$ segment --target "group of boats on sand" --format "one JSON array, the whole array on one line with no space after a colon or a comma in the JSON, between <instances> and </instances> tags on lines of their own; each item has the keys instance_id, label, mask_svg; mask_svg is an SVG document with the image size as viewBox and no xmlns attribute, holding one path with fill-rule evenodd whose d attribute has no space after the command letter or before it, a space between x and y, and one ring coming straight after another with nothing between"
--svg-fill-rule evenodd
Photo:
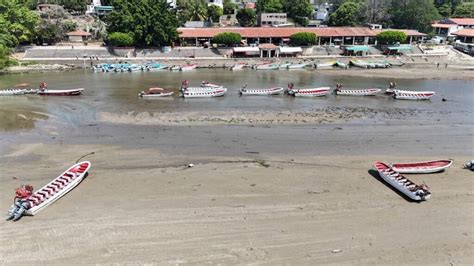
<instances>
[{"instance_id":1,"label":"group of boats on sand","mask_svg":"<svg viewBox=\"0 0 474 266\"><path fill-rule=\"evenodd\" d=\"M374 96L380 93L382 90L378 88L356 89L343 89L341 84L337 84L335 89L333 90L329 87L303 88L295 88L291 82L287 88L281 87L259 88L248 88L248 84L244 84L239 90L239 94L243 96L271 96L285 94L297 97L320 97L325 96L333 92L334 94L342 96ZM189 81L183 81L180 90L180 96L186 98L204 98L224 96L228 89L223 85L202 81L199 87L189 87ZM386 94L391 94L395 99L414 100L427 100L434 96L436 92L428 91L415 91L394 89L395 85L391 82L390 88L385 91ZM169 97L173 95L173 90L158 87L154 87L139 93L139 97L148 98L152 98Z\"/></svg>"}]
</instances>

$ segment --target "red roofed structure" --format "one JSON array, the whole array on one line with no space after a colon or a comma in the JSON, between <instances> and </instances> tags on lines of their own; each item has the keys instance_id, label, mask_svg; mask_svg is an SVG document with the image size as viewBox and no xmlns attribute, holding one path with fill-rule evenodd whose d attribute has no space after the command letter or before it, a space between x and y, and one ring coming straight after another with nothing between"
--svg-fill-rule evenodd
<instances>
[{"instance_id":1,"label":"red roofed structure","mask_svg":"<svg viewBox=\"0 0 474 266\"><path fill-rule=\"evenodd\" d=\"M82 42L87 40L91 37L91 33L80 30L75 30L77 31L73 31L66 34L71 42Z\"/></svg>"}]
</instances>

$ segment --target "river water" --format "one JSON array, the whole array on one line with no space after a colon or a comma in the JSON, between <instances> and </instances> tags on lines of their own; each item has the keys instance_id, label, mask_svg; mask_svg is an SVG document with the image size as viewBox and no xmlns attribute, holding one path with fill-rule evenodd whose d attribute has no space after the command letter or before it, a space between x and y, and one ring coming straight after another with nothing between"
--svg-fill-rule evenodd
<instances>
[{"instance_id":1,"label":"river water","mask_svg":"<svg viewBox=\"0 0 474 266\"><path fill-rule=\"evenodd\" d=\"M372 78L329 75L320 72L304 70L300 71L257 71L247 70L235 72L221 69L200 69L192 72L96 73L85 70L56 73L58 72L0 75L0 88L7 88L19 83L38 84L43 81L48 83L50 89L86 88L83 95L74 97L43 97L35 95L7 97L0 97L0 134L2 143L22 142L26 139L33 141L45 141L52 136L66 136L72 129L76 135L69 140L73 142L83 136L93 136L97 134L122 135L113 141L122 141L128 137L135 137L137 126L126 126L116 127L98 121L98 115L103 112L120 114L144 112L167 112L258 111L281 111L308 112L312 110L330 107L343 108L362 108L409 110L421 111L420 120L429 121L429 125L444 124L444 130L456 133L451 126L458 124L467 124L462 134L472 136L474 92L472 81L466 80L449 80L403 79L403 77L383 78ZM360 88L377 87L384 90L391 81L395 81L400 89L431 90L437 93L430 101L411 101L395 100L383 94L373 97L347 97L331 95L319 98L295 98L284 95L268 97L239 97L238 90L246 82L249 88L284 87L289 83L294 83L295 87L304 88L330 86L334 88L336 83L342 83L347 88ZM190 81L190 86L199 86L200 81L205 80L224 85L229 89L225 97L201 99L187 99L179 98L177 89L185 78ZM148 100L137 97L139 92L150 87L172 88L176 90L174 97L167 99L158 99ZM35 123L27 113L31 111L44 118ZM246 130L257 130L254 134L269 134L268 129L237 129L247 132ZM282 139L298 132L293 129L281 135ZM223 135L235 133L235 129L222 129ZM90 125L101 124L101 130L92 131ZM419 130L417 134L421 134L431 127ZM18 119L18 114L25 116L28 119ZM100 144L108 141L97 138ZM307 131L308 138L314 133ZM403 122L403 116L396 119ZM307 149L303 143L301 149ZM281 127L278 132L286 130ZM176 138L177 146L180 140ZM387 129L388 133L394 129Z\"/></svg>"}]
</instances>

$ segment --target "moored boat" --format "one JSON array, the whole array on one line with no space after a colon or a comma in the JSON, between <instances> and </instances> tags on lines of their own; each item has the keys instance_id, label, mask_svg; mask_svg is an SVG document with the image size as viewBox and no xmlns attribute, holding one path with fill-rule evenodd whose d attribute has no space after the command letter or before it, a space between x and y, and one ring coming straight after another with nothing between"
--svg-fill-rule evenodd
<instances>
[{"instance_id":1,"label":"moored boat","mask_svg":"<svg viewBox=\"0 0 474 266\"><path fill-rule=\"evenodd\" d=\"M201 90L192 90L192 88L187 88L182 91L182 96L185 98L202 98L217 97L224 96L228 89L224 88L201 88Z\"/></svg>"},{"instance_id":2,"label":"moored boat","mask_svg":"<svg viewBox=\"0 0 474 266\"><path fill-rule=\"evenodd\" d=\"M297 64L291 64L287 67L289 70L302 69L303 69L308 66L308 63L301 63Z\"/></svg>"},{"instance_id":3,"label":"moored boat","mask_svg":"<svg viewBox=\"0 0 474 266\"><path fill-rule=\"evenodd\" d=\"M395 99L408 100L428 100L435 95L435 92L431 91L414 91L398 90L394 90L394 97Z\"/></svg>"},{"instance_id":4,"label":"moored boat","mask_svg":"<svg viewBox=\"0 0 474 266\"><path fill-rule=\"evenodd\" d=\"M85 161L76 164L69 168L56 178L26 198L21 200L21 207L14 204L10 210L8 219L18 220L23 214L34 215L56 201L77 186L86 176L91 166L91 162Z\"/></svg>"},{"instance_id":5,"label":"moored boat","mask_svg":"<svg viewBox=\"0 0 474 266\"><path fill-rule=\"evenodd\" d=\"M193 70L197 68L197 64L187 64L189 65L185 65L180 67L180 71L188 71Z\"/></svg>"},{"instance_id":6,"label":"moored boat","mask_svg":"<svg viewBox=\"0 0 474 266\"><path fill-rule=\"evenodd\" d=\"M348 69L348 64L345 63L340 61L336 61L335 65L338 67L346 69L347 67Z\"/></svg>"},{"instance_id":7,"label":"moored boat","mask_svg":"<svg viewBox=\"0 0 474 266\"><path fill-rule=\"evenodd\" d=\"M316 68L319 69L331 68L337 63L333 61L330 62L320 63L316 64Z\"/></svg>"},{"instance_id":8,"label":"moored boat","mask_svg":"<svg viewBox=\"0 0 474 266\"><path fill-rule=\"evenodd\" d=\"M82 93L84 90L84 88L78 88L76 89L55 90L46 89L42 90L38 90L38 94L40 95L51 96L74 96L82 94Z\"/></svg>"},{"instance_id":9,"label":"moored boat","mask_svg":"<svg viewBox=\"0 0 474 266\"><path fill-rule=\"evenodd\" d=\"M361 60L350 60L350 64L358 67L365 68L369 68L369 64L365 61Z\"/></svg>"},{"instance_id":10,"label":"moored boat","mask_svg":"<svg viewBox=\"0 0 474 266\"><path fill-rule=\"evenodd\" d=\"M279 69L279 65L277 64L265 64L261 65L257 65L256 68L258 70L275 70Z\"/></svg>"},{"instance_id":11,"label":"moored boat","mask_svg":"<svg viewBox=\"0 0 474 266\"><path fill-rule=\"evenodd\" d=\"M140 97L147 98L154 98L171 96L174 92L171 90L160 88L154 87L156 88L150 88L146 91L144 91L140 92L138 96Z\"/></svg>"},{"instance_id":12,"label":"moored boat","mask_svg":"<svg viewBox=\"0 0 474 266\"><path fill-rule=\"evenodd\" d=\"M330 87L309 88L303 89L294 89L292 84L290 84L288 88L288 89L287 93L296 97L319 97L328 95L330 92Z\"/></svg>"},{"instance_id":13,"label":"moored boat","mask_svg":"<svg viewBox=\"0 0 474 266\"><path fill-rule=\"evenodd\" d=\"M342 87L339 83L335 90L335 94L337 95L348 96L373 96L380 92L382 90L380 89L375 88L361 89L341 89Z\"/></svg>"},{"instance_id":14,"label":"moored boat","mask_svg":"<svg viewBox=\"0 0 474 266\"><path fill-rule=\"evenodd\" d=\"M246 63L241 63L233 65L230 69L234 71L237 70L242 70L246 65Z\"/></svg>"},{"instance_id":15,"label":"moored boat","mask_svg":"<svg viewBox=\"0 0 474 266\"><path fill-rule=\"evenodd\" d=\"M261 96L278 95L282 94L284 92L284 88L280 87L271 88L257 89L248 89L246 83L239 91L239 92L241 95L252 96Z\"/></svg>"},{"instance_id":16,"label":"moored boat","mask_svg":"<svg viewBox=\"0 0 474 266\"><path fill-rule=\"evenodd\" d=\"M443 171L451 166L454 160L436 160L434 161L419 162L407 163L390 163L389 166L394 170L400 173L410 174L427 173L434 173Z\"/></svg>"},{"instance_id":17,"label":"moored boat","mask_svg":"<svg viewBox=\"0 0 474 266\"><path fill-rule=\"evenodd\" d=\"M382 162L374 162L374 166L377 171L382 179L396 189L411 199L417 201L421 201L429 199L431 197L431 193L428 188L425 184L421 185L418 185L411 181L407 178L397 172L388 165Z\"/></svg>"},{"instance_id":18,"label":"moored boat","mask_svg":"<svg viewBox=\"0 0 474 266\"><path fill-rule=\"evenodd\" d=\"M206 88L221 88L224 86L222 85L213 83L206 81L202 81L201 83L201 87Z\"/></svg>"},{"instance_id":19,"label":"moored boat","mask_svg":"<svg viewBox=\"0 0 474 266\"><path fill-rule=\"evenodd\" d=\"M290 63L284 63L279 65L279 69L288 69L288 67L292 64Z\"/></svg>"}]
</instances>

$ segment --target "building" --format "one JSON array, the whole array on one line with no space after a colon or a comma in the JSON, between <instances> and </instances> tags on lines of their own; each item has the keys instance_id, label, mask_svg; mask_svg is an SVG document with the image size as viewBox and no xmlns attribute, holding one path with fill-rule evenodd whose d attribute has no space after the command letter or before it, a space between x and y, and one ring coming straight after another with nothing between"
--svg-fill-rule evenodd
<instances>
[{"instance_id":1,"label":"building","mask_svg":"<svg viewBox=\"0 0 474 266\"><path fill-rule=\"evenodd\" d=\"M102 16L107 14L113 11L113 7L111 6L104 6L102 5L100 0L92 0L91 5L88 5L86 11L86 15L93 15Z\"/></svg>"},{"instance_id":2,"label":"building","mask_svg":"<svg viewBox=\"0 0 474 266\"><path fill-rule=\"evenodd\" d=\"M219 21L219 25L222 27L238 26L239 23L236 17L236 14L227 14L229 15L224 15L220 16Z\"/></svg>"},{"instance_id":3,"label":"building","mask_svg":"<svg viewBox=\"0 0 474 266\"><path fill-rule=\"evenodd\" d=\"M474 43L474 28L466 28L468 29L463 29L453 33L456 37L456 41L458 41L464 43Z\"/></svg>"},{"instance_id":4,"label":"building","mask_svg":"<svg viewBox=\"0 0 474 266\"><path fill-rule=\"evenodd\" d=\"M91 33L80 30L75 30L77 31L73 31L66 34L68 37L70 42L83 42L87 41L91 39Z\"/></svg>"},{"instance_id":5,"label":"building","mask_svg":"<svg viewBox=\"0 0 474 266\"><path fill-rule=\"evenodd\" d=\"M474 18L449 18L442 20L435 23L431 25L434 29L436 35L441 37L445 40L454 38L454 33L460 30L467 28L474 28Z\"/></svg>"},{"instance_id":6,"label":"building","mask_svg":"<svg viewBox=\"0 0 474 266\"><path fill-rule=\"evenodd\" d=\"M275 26L283 24L287 24L287 14L285 13L261 13L258 18L258 25L262 27L268 27Z\"/></svg>"},{"instance_id":7,"label":"building","mask_svg":"<svg viewBox=\"0 0 474 266\"><path fill-rule=\"evenodd\" d=\"M272 43L278 45L289 43L291 34L301 32L314 32L318 37L318 45L373 45L377 44L376 39L376 35L385 30L375 30L365 27L336 27L314 28L307 28L295 27L291 28L269 27L255 27L251 28L237 27L230 27L228 28L179 28L180 36L183 45L194 45L198 46L203 41L210 41L212 37L220 33L227 32L232 32L239 33L242 37L243 42L250 45L253 44ZM400 30L408 35L407 43L423 40L427 35L414 30Z\"/></svg>"}]
</instances>

